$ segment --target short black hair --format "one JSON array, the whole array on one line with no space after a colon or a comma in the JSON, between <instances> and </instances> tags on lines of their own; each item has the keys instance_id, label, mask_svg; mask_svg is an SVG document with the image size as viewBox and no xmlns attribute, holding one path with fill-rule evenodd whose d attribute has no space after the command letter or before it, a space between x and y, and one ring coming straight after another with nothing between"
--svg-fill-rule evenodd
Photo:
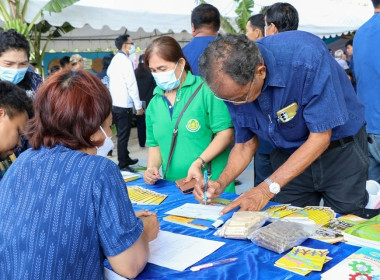
<instances>
[{"instance_id":1,"label":"short black hair","mask_svg":"<svg viewBox=\"0 0 380 280\"><path fill-rule=\"evenodd\" d=\"M112 58L112 56L105 56L102 58L103 70L109 69L108 68L111 62Z\"/></svg>"},{"instance_id":2,"label":"short black hair","mask_svg":"<svg viewBox=\"0 0 380 280\"><path fill-rule=\"evenodd\" d=\"M129 34L126 34L118 36L115 40L115 45L118 50L121 50L122 46L126 41L127 43L127 41L130 36Z\"/></svg>"},{"instance_id":3,"label":"short black hair","mask_svg":"<svg viewBox=\"0 0 380 280\"><path fill-rule=\"evenodd\" d=\"M373 3L374 8L379 8L380 6L380 0L372 0L372 5Z\"/></svg>"},{"instance_id":4,"label":"short black hair","mask_svg":"<svg viewBox=\"0 0 380 280\"><path fill-rule=\"evenodd\" d=\"M24 50L27 56L27 57L29 61L30 51L30 46L25 36L17 32L13 29L8 30L0 32L0 57L5 52L9 50Z\"/></svg>"},{"instance_id":5,"label":"short black hair","mask_svg":"<svg viewBox=\"0 0 380 280\"><path fill-rule=\"evenodd\" d=\"M265 11L266 19L268 25L272 23L275 25L279 32L294 30L298 30L299 18L298 13L294 6L288 3L279 2L272 5Z\"/></svg>"},{"instance_id":6,"label":"short black hair","mask_svg":"<svg viewBox=\"0 0 380 280\"><path fill-rule=\"evenodd\" d=\"M349 45L353 46L353 40L351 39L349 40L345 43L345 47L347 47Z\"/></svg>"},{"instance_id":7,"label":"short black hair","mask_svg":"<svg viewBox=\"0 0 380 280\"><path fill-rule=\"evenodd\" d=\"M265 21L264 16L263 14L258 14L251 16L248 20L248 21L253 28L259 28L264 36Z\"/></svg>"},{"instance_id":8,"label":"short black hair","mask_svg":"<svg viewBox=\"0 0 380 280\"><path fill-rule=\"evenodd\" d=\"M62 57L59 61L62 68L63 68L68 64L70 64L70 56L66 56Z\"/></svg>"},{"instance_id":9,"label":"short black hair","mask_svg":"<svg viewBox=\"0 0 380 280\"><path fill-rule=\"evenodd\" d=\"M25 91L16 85L10 82L4 81L0 81L0 108L4 109L6 113L10 119L22 113L27 112L30 119L33 116L32 99L28 97Z\"/></svg>"},{"instance_id":10,"label":"short black hair","mask_svg":"<svg viewBox=\"0 0 380 280\"><path fill-rule=\"evenodd\" d=\"M220 14L218 9L212 5L208 4L201 4L194 8L191 14L191 21L194 26L195 29L199 29L200 27L207 26L211 27L216 33L219 30L221 22L220 19Z\"/></svg>"}]
</instances>

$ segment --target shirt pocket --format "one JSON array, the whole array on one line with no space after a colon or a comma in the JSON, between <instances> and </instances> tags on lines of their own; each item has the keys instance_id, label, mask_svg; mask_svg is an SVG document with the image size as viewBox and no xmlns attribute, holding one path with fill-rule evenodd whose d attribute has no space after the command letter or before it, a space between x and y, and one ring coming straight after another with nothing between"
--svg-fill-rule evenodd
<instances>
[{"instance_id":1,"label":"shirt pocket","mask_svg":"<svg viewBox=\"0 0 380 280\"><path fill-rule=\"evenodd\" d=\"M304 120L302 116L303 111L299 109L296 114L290 121L286 122L281 122L281 123L277 121L277 126L279 130L279 132L283 137L285 140L290 141L295 141L306 140L309 134L309 131Z\"/></svg>"},{"instance_id":2,"label":"shirt pocket","mask_svg":"<svg viewBox=\"0 0 380 280\"><path fill-rule=\"evenodd\" d=\"M198 114L194 115L190 114L191 115L183 116L183 117L180 122L179 127L179 133L180 133L187 137L192 138L196 138L203 137L206 135L207 131L210 131L209 125L208 127L206 123L206 118L203 114Z\"/></svg>"}]
</instances>

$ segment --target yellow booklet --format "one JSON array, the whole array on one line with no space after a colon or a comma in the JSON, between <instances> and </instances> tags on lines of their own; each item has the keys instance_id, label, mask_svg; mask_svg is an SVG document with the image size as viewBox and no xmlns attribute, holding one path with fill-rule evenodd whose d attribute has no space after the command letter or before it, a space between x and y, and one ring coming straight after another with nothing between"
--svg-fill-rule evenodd
<instances>
[{"instance_id":1,"label":"yellow booklet","mask_svg":"<svg viewBox=\"0 0 380 280\"><path fill-rule=\"evenodd\" d=\"M312 271L321 271L326 260L327 255L329 251L325 249L317 249L306 247L300 246L295 247L288 253L282 257L277 261L276 260L275 266L297 273L297 274L306 275ZM331 259L332 258L328 258L327 261Z\"/></svg>"},{"instance_id":2,"label":"yellow booklet","mask_svg":"<svg viewBox=\"0 0 380 280\"><path fill-rule=\"evenodd\" d=\"M166 199L167 195L156 192L143 188L139 186L128 186L127 188L129 197L132 203L136 203L140 205L158 205L162 203L162 201Z\"/></svg>"},{"instance_id":3,"label":"yellow booklet","mask_svg":"<svg viewBox=\"0 0 380 280\"><path fill-rule=\"evenodd\" d=\"M335 213L332 209L328 207L316 206L307 206L292 213L286 216L286 218L307 218L314 221L316 224L321 226L324 225L328 223L334 219L336 214Z\"/></svg>"},{"instance_id":4,"label":"yellow booklet","mask_svg":"<svg viewBox=\"0 0 380 280\"><path fill-rule=\"evenodd\" d=\"M170 215L164 217L163 220L169 222L185 226L197 229L204 230L209 229L207 228L209 227L196 224L192 224L192 222L196 219L192 218L183 217L181 216Z\"/></svg>"}]
</instances>

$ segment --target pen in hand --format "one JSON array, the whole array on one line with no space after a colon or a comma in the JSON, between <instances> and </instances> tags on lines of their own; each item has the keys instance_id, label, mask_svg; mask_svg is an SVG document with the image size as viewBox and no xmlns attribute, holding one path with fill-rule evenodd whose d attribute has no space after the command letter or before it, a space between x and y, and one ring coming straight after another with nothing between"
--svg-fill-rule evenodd
<instances>
[{"instance_id":1,"label":"pen in hand","mask_svg":"<svg viewBox=\"0 0 380 280\"><path fill-rule=\"evenodd\" d=\"M206 206L207 202L207 191L208 177L207 170L205 170L204 173L204 203Z\"/></svg>"},{"instance_id":2,"label":"pen in hand","mask_svg":"<svg viewBox=\"0 0 380 280\"><path fill-rule=\"evenodd\" d=\"M190 270L194 272L197 271L202 270L200 269L209 268L218 265L230 263L235 261L239 258L234 257L236 258L230 258L214 262L204 264L196 266L191 267Z\"/></svg>"}]
</instances>

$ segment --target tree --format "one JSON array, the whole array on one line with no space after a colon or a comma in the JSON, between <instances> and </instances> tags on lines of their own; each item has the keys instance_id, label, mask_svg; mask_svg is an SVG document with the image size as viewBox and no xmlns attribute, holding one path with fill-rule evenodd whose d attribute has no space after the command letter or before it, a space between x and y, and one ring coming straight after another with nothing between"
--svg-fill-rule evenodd
<instances>
[{"instance_id":1,"label":"tree","mask_svg":"<svg viewBox=\"0 0 380 280\"><path fill-rule=\"evenodd\" d=\"M232 23L231 24L232 19L225 17L221 16L221 25L223 30L228 33L246 33L246 24L248 20L252 13L252 10L254 6L254 0L232 0L237 3L238 3L238 6L235 10L237 17L235 18L235 22L238 29L236 29ZM207 1L201 0L200 0L196 2L199 3L207 3Z\"/></svg>"},{"instance_id":2,"label":"tree","mask_svg":"<svg viewBox=\"0 0 380 280\"><path fill-rule=\"evenodd\" d=\"M66 23L59 27L53 26L43 19L43 12L56 13L60 12L65 8L72 5L80 0L50 0L44 5L34 17L30 23L25 22L25 17L29 2L29 0L0 0L0 14L5 24L4 30L14 29L26 37L30 43L31 47L31 55L32 61L36 63L36 67L42 72L39 73L43 74L42 60L48 43L52 38L60 37L63 33L68 32L74 29L70 24ZM42 34L47 34L45 43L41 50L41 40ZM36 25L37 20L41 18L42 20Z\"/></svg>"}]
</instances>

